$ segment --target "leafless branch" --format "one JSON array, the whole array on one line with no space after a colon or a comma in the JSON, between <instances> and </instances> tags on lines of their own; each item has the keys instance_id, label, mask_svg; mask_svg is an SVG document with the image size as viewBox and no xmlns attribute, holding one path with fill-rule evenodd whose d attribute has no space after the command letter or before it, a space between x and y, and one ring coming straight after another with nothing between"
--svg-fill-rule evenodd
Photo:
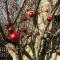
<instances>
[{"instance_id":1,"label":"leafless branch","mask_svg":"<svg viewBox=\"0 0 60 60\"><path fill-rule=\"evenodd\" d=\"M0 25L0 31L3 37L5 35L1 25L1 22Z\"/></svg>"},{"instance_id":2,"label":"leafless branch","mask_svg":"<svg viewBox=\"0 0 60 60\"><path fill-rule=\"evenodd\" d=\"M26 1L27 0L24 0L23 4L22 5L22 6L18 12L15 20L13 24L13 26L16 22L19 16L19 15L21 12L23 8Z\"/></svg>"},{"instance_id":3,"label":"leafless branch","mask_svg":"<svg viewBox=\"0 0 60 60\"><path fill-rule=\"evenodd\" d=\"M8 12L8 7L7 0L5 2L6 9L5 7L7 15L7 20L10 25L11 23L11 22Z\"/></svg>"}]
</instances>

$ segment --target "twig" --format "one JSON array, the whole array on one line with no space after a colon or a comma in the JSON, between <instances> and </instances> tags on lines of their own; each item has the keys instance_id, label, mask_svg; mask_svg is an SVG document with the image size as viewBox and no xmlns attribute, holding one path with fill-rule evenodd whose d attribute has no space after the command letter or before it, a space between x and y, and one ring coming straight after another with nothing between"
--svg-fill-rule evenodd
<instances>
[{"instance_id":1,"label":"twig","mask_svg":"<svg viewBox=\"0 0 60 60\"><path fill-rule=\"evenodd\" d=\"M55 5L51 12L53 14L55 14L55 12L57 9L60 3L59 4L59 0Z\"/></svg>"},{"instance_id":2,"label":"twig","mask_svg":"<svg viewBox=\"0 0 60 60\"><path fill-rule=\"evenodd\" d=\"M24 0L24 1L21 8L20 9L17 14L17 16L13 24L14 25L18 18L20 13L21 13L22 10L26 1L27 0Z\"/></svg>"},{"instance_id":3,"label":"twig","mask_svg":"<svg viewBox=\"0 0 60 60\"><path fill-rule=\"evenodd\" d=\"M37 22L37 13L40 3L41 0L38 0L38 2L37 6L35 10L35 14L36 14L33 19L33 23L36 28Z\"/></svg>"},{"instance_id":4,"label":"twig","mask_svg":"<svg viewBox=\"0 0 60 60\"><path fill-rule=\"evenodd\" d=\"M56 36L60 35L60 29L59 29L55 32L54 36Z\"/></svg>"},{"instance_id":5,"label":"twig","mask_svg":"<svg viewBox=\"0 0 60 60\"><path fill-rule=\"evenodd\" d=\"M0 31L3 37L5 35L1 25L1 22L0 25Z\"/></svg>"},{"instance_id":6,"label":"twig","mask_svg":"<svg viewBox=\"0 0 60 60\"><path fill-rule=\"evenodd\" d=\"M8 7L7 0L5 2L6 10L7 16L7 20L10 25L11 24L11 20L8 13Z\"/></svg>"},{"instance_id":7,"label":"twig","mask_svg":"<svg viewBox=\"0 0 60 60\"><path fill-rule=\"evenodd\" d=\"M25 51L27 50L24 50L23 53L25 55L31 60L33 60L31 56Z\"/></svg>"}]
</instances>

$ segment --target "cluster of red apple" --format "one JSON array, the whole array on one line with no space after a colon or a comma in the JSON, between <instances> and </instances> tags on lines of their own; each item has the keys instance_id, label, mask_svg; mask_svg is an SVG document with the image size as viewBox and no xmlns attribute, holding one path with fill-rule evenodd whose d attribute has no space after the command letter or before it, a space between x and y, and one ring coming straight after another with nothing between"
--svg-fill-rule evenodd
<instances>
[{"instance_id":1,"label":"cluster of red apple","mask_svg":"<svg viewBox=\"0 0 60 60\"><path fill-rule=\"evenodd\" d=\"M8 25L7 27L9 34L8 39L12 41L18 41L20 39L24 38L24 35L22 34L20 34L14 31L14 29L12 25ZM28 16L32 17L36 15L35 14L33 11L29 11L28 14ZM25 30L25 28L23 26L21 29L20 27L20 32L24 32ZM27 21L28 20L27 16L24 16L24 21ZM32 34L30 33L28 33L27 37L31 37Z\"/></svg>"},{"instance_id":2,"label":"cluster of red apple","mask_svg":"<svg viewBox=\"0 0 60 60\"><path fill-rule=\"evenodd\" d=\"M10 33L8 37L10 41L11 40L16 41L23 38L25 36L14 31L14 28L12 26L8 26L8 32ZM28 16L30 17L34 17L36 15L34 11L28 11ZM48 16L47 20L50 22L52 20L52 16ZM25 30L23 26L20 30L20 32L24 32ZM27 21L28 19L28 17L26 16L24 16L24 21ZM27 36L30 37L32 35L30 34ZM45 11L48 12L48 11L49 10Z\"/></svg>"},{"instance_id":3,"label":"cluster of red apple","mask_svg":"<svg viewBox=\"0 0 60 60\"><path fill-rule=\"evenodd\" d=\"M24 38L24 35L22 34L20 34L14 31L14 28L12 26L8 26L7 28L9 33L8 38L9 40L15 42L19 40ZM20 32L24 32L26 30L23 28L24 27L20 28ZM29 32L27 35L28 38L32 36L31 32L30 34Z\"/></svg>"},{"instance_id":4,"label":"cluster of red apple","mask_svg":"<svg viewBox=\"0 0 60 60\"><path fill-rule=\"evenodd\" d=\"M24 21L27 21L28 19L28 17L33 17L40 14L39 12L37 13L36 13L32 10L31 10L27 12L27 16L24 16Z\"/></svg>"},{"instance_id":5,"label":"cluster of red apple","mask_svg":"<svg viewBox=\"0 0 60 60\"><path fill-rule=\"evenodd\" d=\"M31 17L34 17L36 15L34 11L28 11L27 15L29 15L27 16L24 16L24 21L27 21L28 20L28 16Z\"/></svg>"}]
</instances>

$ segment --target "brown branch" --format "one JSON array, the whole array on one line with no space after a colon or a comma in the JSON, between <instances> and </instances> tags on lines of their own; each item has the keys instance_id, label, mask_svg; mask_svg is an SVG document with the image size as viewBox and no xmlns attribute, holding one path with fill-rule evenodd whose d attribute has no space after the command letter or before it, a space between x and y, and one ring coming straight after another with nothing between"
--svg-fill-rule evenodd
<instances>
[{"instance_id":1,"label":"brown branch","mask_svg":"<svg viewBox=\"0 0 60 60\"><path fill-rule=\"evenodd\" d=\"M27 0L24 0L23 4L22 5L22 6L18 12L15 20L13 24L14 25L18 18L20 13L21 13L22 10L26 1Z\"/></svg>"},{"instance_id":2,"label":"brown branch","mask_svg":"<svg viewBox=\"0 0 60 60\"><path fill-rule=\"evenodd\" d=\"M56 11L59 6L60 2L58 1L57 1L51 12L53 14L55 14Z\"/></svg>"},{"instance_id":3,"label":"brown branch","mask_svg":"<svg viewBox=\"0 0 60 60\"><path fill-rule=\"evenodd\" d=\"M25 49L24 48L23 54L27 56L30 60L33 60L33 58L29 55Z\"/></svg>"},{"instance_id":4,"label":"brown branch","mask_svg":"<svg viewBox=\"0 0 60 60\"><path fill-rule=\"evenodd\" d=\"M5 7L7 15L7 20L9 24L11 24L11 20L8 13L8 7L7 0L5 2L6 9Z\"/></svg>"},{"instance_id":5,"label":"brown branch","mask_svg":"<svg viewBox=\"0 0 60 60\"><path fill-rule=\"evenodd\" d=\"M3 37L5 35L1 25L1 22L0 25L0 31Z\"/></svg>"},{"instance_id":6,"label":"brown branch","mask_svg":"<svg viewBox=\"0 0 60 60\"><path fill-rule=\"evenodd\" d=\"M40 5L41 0L38 0L38 2L37 6L35 10L35 14L36 14L33 19L33 23L36 28L37 25L37 17L38 19L37 14L39 7L39 3Z\"/></svg>"},{"instance_id":7,"label":"brown branch","mask_svg":"<svg viewBox=\"0 0 60 60\"><path fill-rule=\"evenodd\" d=\"M60 29L58 29L53 36L59 36L60 34Z\"/></svg>"}]
</instances>

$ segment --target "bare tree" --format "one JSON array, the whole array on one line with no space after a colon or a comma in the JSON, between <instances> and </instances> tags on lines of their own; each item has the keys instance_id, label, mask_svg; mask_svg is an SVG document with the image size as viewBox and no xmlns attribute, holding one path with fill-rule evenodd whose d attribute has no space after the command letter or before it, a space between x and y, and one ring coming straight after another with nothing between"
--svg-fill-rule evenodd
<instances>
[{"instance_id":1,"label":"bare tree","mask_svg":"<svg viewBox=\"0 0 60 60\"><path fill-rule=\"evenodd\" d=\"M60 6L60 1L58 0L59 1L55 0L31 0L27 1L29 0L3 0L2 3L0 11L0 35L2 36L1 38L2 40L0 41L3 41L3 44L6 48L13 59L14 60L26 60L24 59L29 60L50 60L54 52L55 54L54 60L55 59L56 59L57 54L60 54L56 52L60 51L59 50L60 44L59 46L60 32L60 20L59 22L60 16L59 10Z\"/></svg>"}]
</instances>

